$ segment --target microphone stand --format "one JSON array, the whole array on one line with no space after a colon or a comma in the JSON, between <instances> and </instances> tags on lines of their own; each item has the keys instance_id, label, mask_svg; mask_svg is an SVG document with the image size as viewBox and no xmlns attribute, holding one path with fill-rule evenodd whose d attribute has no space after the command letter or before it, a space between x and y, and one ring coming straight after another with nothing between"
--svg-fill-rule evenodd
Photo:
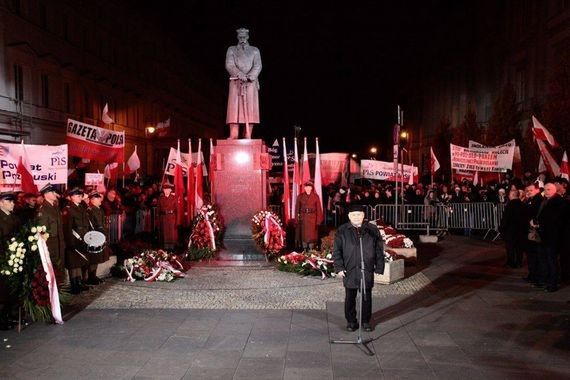
<instances>
[{"instance_id":1,"label":"microphone stand","mask_svg":"<svg viewBox=\"0 0 570 380\"><path fill-rule=\"evenodd\" d=\"M375 339L363 339L362 334L362 314L363 298L366 298L365 278L364 257L363 253L362 236L359 231L359 246L360 250L361 270L361 275L358 300L359 305L358 320L359 326L357 339L352 341L346 340L331 340L330 343L337 344L355 344L361 347L361 350L365 353L370 356L374 356L375 354L367 345Z\"/></svg>"}]
</instances>

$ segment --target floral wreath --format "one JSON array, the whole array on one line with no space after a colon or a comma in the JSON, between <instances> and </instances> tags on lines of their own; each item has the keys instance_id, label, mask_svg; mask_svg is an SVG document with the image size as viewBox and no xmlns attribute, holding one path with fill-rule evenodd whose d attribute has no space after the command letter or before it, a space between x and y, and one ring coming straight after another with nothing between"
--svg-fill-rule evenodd
<instances>
[{"instance_id":1,"label":"floral wreath","mask_svg":"<svg viewBox=\"0 0 570 380\"><path fill-rule=\"evenodd\" d=\"M143 251L140 255L124 260L124 268L127 276L126 280L132 282L139 280L143 280L147 282L159 281L170 282L180 277L185 277L185 268L178 256L170 254L162 250L155 251L149 250Z\"/></svg>"},{"instance_id":2,"label":"floral wreath","mask_svg":"<svg viewBox=\"0 0 570 380\"><path fill-rule=\"evenodd\" d=\"M11 292L22 305L26 313L30 315L34 321L54 321L59 324L63 324L60 300L67 298L57 287L55 269L52 264L46 242L49 237L46 226L32 226L26 225L21 228L19 232L6 243L6 253L0 256L0 275L7 277L7 284Z\"/></svg>"},{"instance_id":3,"label":"floral wreath","mask_svg":"<svg viewBox=\"0 0 570 380\"><path fill-rule=\"evenodd\" d=\"M192 232L190 236L189 248L200 249L205 249L212 253L218 249L219 245L218 239L220 232L223 228L223 226L217 210L212 204L202 205L192 223Z\"/></svg>"},{"instance_id":4,"label":"floral wreath","mask_svg":"<svg viewBox=\"0 0 570 380\"><path fill-rule=\"evenodd\" d=\"M286 233L282 226L282 223L278 216L274 213L263 209L253 216L251 223L252 233L252 237L256 243L257 246L268 255L274 255L279 253L285 246L285 239Z\"/></svg>"}]
</instances>

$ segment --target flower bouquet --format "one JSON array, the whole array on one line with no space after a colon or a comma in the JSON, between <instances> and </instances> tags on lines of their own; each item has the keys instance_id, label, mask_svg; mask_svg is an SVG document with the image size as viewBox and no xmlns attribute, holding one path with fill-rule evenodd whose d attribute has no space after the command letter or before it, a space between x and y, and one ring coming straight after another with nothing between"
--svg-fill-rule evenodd
<instances>
[{"instance_id":1,"label":"flower bouquet","mask_svg":"<svg viewBox=\"0 0 570 380\"><path fill-rule=\"evenodd\" d=\"M170 254L163 250L154 251L154 250L143 251L140 255L124 260L124 269L126 273L126 280L133 282L137 280L141 280L149 282L158 281L170 282L175 280L176 278L185 277L184 271L187 269L177 255Z\"/></svg>"},{"instance_id":2,"label":"flower bouquet","mask_svg":"<svg viewBox=\"0 0 570 380\"><path fill-rule=\"evenodd\" d=\"M393 227L388 225L379 219L372 223L377 225L378 228L383 240L388 248L413 248L414 246L412 240L405 235L398 233Z\"/></svg>"},{"instance_id":3,"label":"flower bouquet","mask_svg":"<svg viewBox=\"0 0 570 380\"><path fill-rule=\"evenodd\" d=\"M219 237L223 227L221 220L215 207L210 204L208 204L201 207L193 221L188 250L188 257L194 260L208 258L212 258L219 247L220 246Z\"/></svg>"},{"instance_id":4,"label":"flower bouquet","mask_svg":"<svg viewBox=\"0 0 570 380\"><path fill-rule=\"evenodd\" d=\"M299 266L306 260L306 256L302 253L299 253L294 251L289 254L283 255L278 257L278 269L282 271L289 272L299 272Z\"/></svg>"},{"instance_id":5,"label":"flower bouquet","mask_svg":"<svg viewBox=\"0 0 570 380\"><path fill-rule=\"evenodd\" d=\"M285 246L285 239L286 233L278 216L270 211L262 210L253 216L251 223L252 233L252 237L259 249L260 249L267 255L277 255Z\"/></svg>"},{"instance_id":6,"label":"flower bouquet","mask_svg":"<svg viewBox=\"0 0 570 380\"><path fill-rule=\"evenodd\" d=\"M328 277L332 277L335 275L333 266L332 253L327 253L323 251L310 250L307 254L295 252L280 256L277 261L279 270L289 272L295 272L304 275L320 275L322 280Z\"/></svg>"},{"instance_id":7,"label":"flower bouquet","mask_svg":"<svg viewBox=\"0 0 570 380\"><path fill-rule=\"evenodd\" d=\"M64 323L61 319L61 302L65 302L66 295L57 288L54 270L51 263L45 242L49 237L46 226L27 226L22 227L19 232L6 243L5 254L0 256L0 275L5 276L11 292L23 307L25 312L35 321L50 321L54 318L57 323ZM44 267L51 272L51 285L48 280ZM43 250L40 252L40 245Z\"/></svg>"}]
</instances>

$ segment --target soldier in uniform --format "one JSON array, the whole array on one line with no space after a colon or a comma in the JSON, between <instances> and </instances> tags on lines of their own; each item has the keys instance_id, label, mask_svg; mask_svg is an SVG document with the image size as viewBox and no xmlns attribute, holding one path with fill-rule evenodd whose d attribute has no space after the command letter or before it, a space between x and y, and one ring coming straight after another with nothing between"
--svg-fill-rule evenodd
<instances>
[{"instance_id":1,"label":"soldier in uniform","mask_svg":"<svg viewBox=\"0 0 570 380\"><path fill-rule=\"evenodd\" d=\"M169 183L165 183L163 186L163 194L160 195L158 202L158 208L160 224L160 230L161 242L164 249L174 249L178 240L177 233L177 219L176 215L177 209L177 200L174 194L172 193L173 185Z\"/></svg>"},{"instance_id":2,"label":"soldier in uniform","mask_svg":"<svg viewBox=\"0 0 570 380\"><path fill-rule=\"evenodd\" d=\"M103 196L96 190L89 194L90 206L88 210L89 219L93 229L104 234L107 242L109 238L109 231L105 224L105 213L101 206ZM96 276L97 268L97 264L104 263L109 259L109 252L110 248L106 244L102 252L97 254L92 259L90 256L90 262L87 283L89 285L96 285L100 284L104 281Z\"/></svg>"},{"instance_id":3,"label":"soldier in uniform","mask_svg":"<svg viewBox=\"0 0 570 380\"><path fill-rule=\"evenodd\" d=\"M16 197L13 192L2 192L0 196L0 255L7 255L7 243L18 231L20 227L20 221L13 213ZM15 303L11 296L5 276L0 275L0 330L7 330L13 327L11 320L11 313Z\"/></svg>"},{"instance_id":4,"label":"soldier in uniform","mask_svg":"<svg viewBox=\"0 0 570 380\"><path fill-rule=\"evenodd\" d=\"M46 242L52 263L54 267L58 285L59 286L63 285L65 276L64 267L65 269L65 243L63 231L63 225L62 214L59 207L58 202L59 195L55 187L48 183L39 191L44 199L36 214L36 224L40 226L46 226L49 237Z\"/></svg>"},{"instance_id":5,"label":"soldier in uniform","mask_svg":"<svg viewBox=\"0 0 570 380\"><path fill-rule=\"evenodd\" d=\"M23 201L20 207L16 208L15 212L20 219L23 226L33 221L35 216L36 211L37 199L36 195L32 193L27 193L23 195Z\"/></svg>"},{"instance_id":6,"label":"soldier in uniform","mask_svg":"<svg viewBox=\"0 0 570 380\"><path fill-rule=\"evenodd\" d=\"M298 196L296 204L297 216L296 239L297 242L301 241L303 249L313 249L318 239L318 226L322 218L322 210L321 201L317 194L314 191L314 184L310 181L304 182L304 192Z\"/></svg>"},{"instance_id":7,"label":"soldier in uniform","mask_svg":"<svg viewBox=\"0 0 570 380\"><path fill-rule=\"evenodd\" d=\"M82 271L82 266L90 264L83 237L90 229L89 218L86 207L82 205L83 201L83 191L76 186L68 192L70 199L70 203L63 209L63 222L66 247L65 254L65 263L69 273L72 294L78 294L84 290L90 289L81 282Z\"/></svg>"}]
</instances>

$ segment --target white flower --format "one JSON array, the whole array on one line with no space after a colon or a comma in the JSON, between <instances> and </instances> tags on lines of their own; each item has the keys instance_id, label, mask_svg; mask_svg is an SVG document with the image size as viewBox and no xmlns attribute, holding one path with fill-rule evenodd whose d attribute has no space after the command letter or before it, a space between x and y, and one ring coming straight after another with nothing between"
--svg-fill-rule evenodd
<instances>
[{"instance_id":1,"label":"white flower","mask_svg":"<svg viewBox=\"0 0 570 380\"><path fill-rule=\"evenodd\" d=\"M44 233L43 236L46 241L49 237L50 236L49 233Z\"/></svg>"},{"instance_id":2,"label":"white flower","mask_svg":"<svg viewBox=\"0 0 570 380\"><path fill-rule=\"evenodd\" d=\"M10 275L12 273L8 270L6 270L5 273L6 275Z\"/></svg>"},{"instance_id":3,"label":"white flower","mask_svg":"<svg viewBox=\"0 0 570 380\"><path fill-rule=\"evenodd\" d=\"M12 237L11 240L12 241L14 242L16 239L15 237Z\"/></svg>"},{"instance_id":4,"label":"white flower","mask_svg":"<svg viewBox=\"0 0 570 380\"><path fill-rule=\"evenodd\" d=\"M24 245L23 241L22 243L21 241L18 245L18 247L23 247Z\"/></svg>"},{"instance_id":5,"label":"white flower","mask_svg":"<svg viewBox=\"0 0 570 380\"><path fill-rule=\"evenodd\" d=\"M23 265L23 260L19 260L19 264L22 265Z\"/></svg>"},{"instance_id":6,"label":"white flower","mask_svg":"<svg viewBox=\"0 0 570 380\"><path fill-rule=\"evenodd\" d=\"M15 259L17 256L15 254L11 254L9 258L11 260Z\"/></svg>"},{"instance_id":7,"label":"white flower","mask_svg":"<svg viewBox=\"0 0 570 380\"><path fill-rule=\"evenodd\" d=\"M47 227L46 226L42 226L41 228L42 232L47 232Z\"/></svg>"},{"instance_id":8,"label":"white flower","mask_svg":"<svg viewBox=\"0 0 570 380\"><path fill-rule=\"evenodd\" d=\"M330 253L329 252L326 256L327 259L331 259L332 258L332 254Z\"/></svg>"},{"instance_id":9,"label":"white flower","mask_svg":"<svg viewBox=\"0 0 570 380\"><path fill-rule=\"evenodd\" d=\"M14 243L10 245L9 248L10 251L15 251L17 247L17 243Z\"/></svg>"},{"instance_id":10,"label":"white flower","mask_svg":"<svg viewBox=\"0 0 570 380\"><path fill-rule=\"evenodd\" d=\"M26 247L25 249L24 247L21 251L22 254L21 255L22 258L27 251Z\"/></svg>"},{"instance_id":11,"label":"white flower","mask_svg":"<svg viewBox=\"0 0 570 380\"><path fill-rule=\"evenodd\" d=\"M36 251L38 247L36 247L38 246L34 244L31 246L31 250L34 251Z\"/></svg>"},{"instance_id":12,"label":"white flower","mask_svg":"<svg viewBox=\"0 0 570 380\"><path fill-rule=\"evenodd\" d=\"M287 261L285 260L282 262L285 264L287 264Z\"/></svg>"},{"instance_id":13,"label":"white flower","mask_svg":"<svg viewBox=\"0 0 570 380\"><path fill-rule=\"evenodd\" d=\"M37 228L36 227L32 227L31 230L32 233L36 233L37 232Z\"/></svg>"},{"instance_id":14,"label":"white flower","mask_svg":"<svg viewBox=\"0 0 570 380\"><path fill-rule=\"evenodd\" d=\"M28 239L29 243L30 242L34 241L34 237L33 236L29 236Z\"/></svg>"},{"instance_id":15,"label":"white flower","mask_svg":"<svg viewBox=\"0 0 570 380\"><path fill-rule=\"evenodd\" d=\"M9 259L8 264L9 266L13 266L14 265L14 261L10 260Z\"/></svg>"}]
</instances>

